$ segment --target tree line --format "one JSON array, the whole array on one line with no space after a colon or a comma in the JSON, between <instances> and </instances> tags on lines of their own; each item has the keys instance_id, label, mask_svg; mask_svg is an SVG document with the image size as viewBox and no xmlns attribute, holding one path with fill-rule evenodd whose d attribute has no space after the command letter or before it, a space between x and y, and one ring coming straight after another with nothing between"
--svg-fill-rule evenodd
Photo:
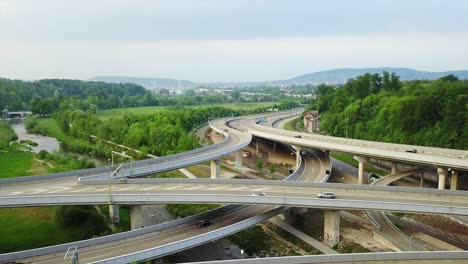
<instances>
[{"instance_id":1,"label":"tree line","mask_svg":"<svg viewBox=\"0 0 468 264\"><path fill-rule=\"evenodd\" d=\"M22 110L30 110L34 113L42 116L51 114L58 111L63 111L70 108L93 112L104 109L128 107L149 106L178 106L199 105L219 103L248 102L263 102L280 101L283 97L265 95L259 96L240 96L239 92L235 91L227 94L218 94L196 95L192 90L186 91L186 95L180 96L171 96L154 94L140 85L127 83L108 83L92 81L69 80L63 79L48 79L30 82L18 80L0 79L0 110L7 109L11 111Z\"/></svg>"},{"instance_id":2,"label":"tree line","mask_svg":"<svg viewBox=\"0 0 468 264\"><path fill-rule=\"evenodd\" d=\"M319 85L316 90L319 99L312 101L308 108L321 111L321 129L323 133L336 136L379 141L439 147L464 149L468 149L468 80L460 80L455 76L451 75L432 81L421 80L401 82L396 74L383 72L383 75L377 74L367 74L351 79L342 86Z\"/></svg>"}]
</instances>

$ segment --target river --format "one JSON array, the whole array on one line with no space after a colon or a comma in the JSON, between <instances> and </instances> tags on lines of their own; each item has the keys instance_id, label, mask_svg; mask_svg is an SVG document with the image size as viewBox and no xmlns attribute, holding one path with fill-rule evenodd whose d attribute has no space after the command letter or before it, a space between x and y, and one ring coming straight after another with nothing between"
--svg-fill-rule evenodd
<instances>
[{"instance_id":1,"label":"river","mask_svg":"<svg viewBox=\"0 0 468 264\"><path fill-rule=\"evenodd\" d=\"M21 119L11 120L11 126L17 135L19 140L30 140L36 142L39 146L31 146L33 151L33 152L37 153L41 151L41 150L45 150L49 152L58 151L60 148L60 143L56 138L39 135L30 134L25 130L24 120Z\"/></svg>"}]
</instances>

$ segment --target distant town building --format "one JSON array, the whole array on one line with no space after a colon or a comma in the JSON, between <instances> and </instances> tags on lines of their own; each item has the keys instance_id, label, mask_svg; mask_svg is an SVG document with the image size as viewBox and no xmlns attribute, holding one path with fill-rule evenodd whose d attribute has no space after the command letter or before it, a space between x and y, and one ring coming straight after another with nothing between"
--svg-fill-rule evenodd
<instances>
[{"instance_id":1,"label":"distant town building","mask_svg":"<svg viewBox=\"0 0 468 264\"><path fill-rule=\"evenodd\" d=\"M23 118L28 116L32 114L32 112L28 111L9 111L6 109L5 108L2 112L3 117L6 118Z\"/></svg>"},{"instance_id":2,"label":"distant town building","mask_svg":"<svg viewBox=\"0 0 468 264\"><path fill-rule=\"evenodd\" d=\"M306 130L306 131L311 133L314 132L319 132L320 130L320 123L319 112L317 111L309 111L304 114L304 127Z\"/></svg>"}]
</instances>

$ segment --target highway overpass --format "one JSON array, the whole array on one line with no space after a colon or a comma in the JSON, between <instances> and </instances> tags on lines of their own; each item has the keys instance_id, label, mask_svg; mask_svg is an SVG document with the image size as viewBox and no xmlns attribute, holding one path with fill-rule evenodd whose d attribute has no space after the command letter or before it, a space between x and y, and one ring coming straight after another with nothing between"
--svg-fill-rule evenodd
<instances>
[{"instance_id":1,"label":"highway overpass","mask_svg":"<svg viewBox=\"0 0 468 264\"><path fill-rule=\"evenodd\" d=\"M114 204L157 204L180 203L209 203L248 204L335 209L374 210L395 211L414 213L468 215L468 193L461 191L438 190L400 187L360 186L344 184L333 184L282 182L263 180L192 179L191 179L128 179L126 183L121 184L118 180L113 180L111 198ZM42 206L50 205L93 204L107 204L109 200L108 181L102 180L96 180L81 183L85 185L67 186L60 186L42 187L40 194L33 190L20 193L9 188L0 188L0 207ZM337 199L317 199L317 193L329 191L337 193ZM256 192L267 192L268 196L252 196Z\"/></svg>"}]
</instances>

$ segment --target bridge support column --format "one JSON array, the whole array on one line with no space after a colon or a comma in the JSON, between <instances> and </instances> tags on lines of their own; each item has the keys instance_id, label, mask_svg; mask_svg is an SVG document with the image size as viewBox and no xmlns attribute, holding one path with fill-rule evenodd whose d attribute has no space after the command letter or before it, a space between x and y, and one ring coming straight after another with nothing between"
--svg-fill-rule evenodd
<instances>
[{"instance_id":1,"label":"bridge support column","mask_svg":"<svg viewBox=\"0 0 468 264\"><path fill-rule=\"evenodd\" d=\"M362 157L354 156L354 159L358 161L359 162L358 167L358 184L364 184L364 166L364 162L367 162L367 158ZM365 182L366 183L367 183L367 179Z\"/></svg>"},{"instance_id":2,"label":"bridge support column","mask_svg":"<svg viewBox=\"0 0 468 264\"><path fill-rule=\"evenodd\" d=\"M325 210L324 213L324 243L332 247L339 243L340 233L340 211L338 210Z\"/></svg>"},{"instance_id":3,"label":"bridge support column","mask_svg":"<svg viewBox=\"0 0 468 264\"><path fill-rule=\"evenodd\" d=\"M295 167L298 168L300 163L301 158L301 154L302 148L298 146L293 146L293 147L296 151L296 163Z\"/></svg>"},{"instance_id":4,"label":"bridge support column","mask_svg":"<svg viewBox=\"0 0 468 264\"><path fill-rule=\"evenodd\" d=\"M420 177L420 188L422 188L424 184L424 172L421 172Z\"/></svg>"},{"instance_id":5,"label":"bridge support column","mask_svg":"<svg viewBox=\"0 0 468 264\"><path fill-rule=\"evenodd\" d=\"M450 186L450 190L454 191L457 190L458 184L458 180L459 172L454 170L453 169L451 176Z\"/></svg>"},{"instance_id":6,"label":"bridge support column","mask_svg":"<svg viewBox=\"0 0 468 264\"><path fill-rule=\"evenodd\" d=\"M391 165L391 173L392 175L397 173L398 169L397 163L396 162L392 162Z\"/></svg>"},{"instance_id":7,"label":"bridge support column","mask_svg":"<svg viewBox=\"0 0 468 264\"><path fill-rule=\"evenodd\" d=\"M242 167L243 156L242 155L242 151L237 151L235 154L235 167L238 168Z\"/></svg>"},{"instance_id":8,"label":"bridge support column","mask_svg":"<svg viewBox=\"0 0 468 264\"><path fill-rule=\"evenodd\" d=\"M273 143L272 152L276 152L276 144L278 143L274 142Z\"/></svg>"},{"instance_id":9,"label":"bridge support column","mask_svg":"<svg viewBox=\"0 0 468 264\"><path fill-rule=\"evenodd\" d=\"M259 138L256 138L255 143L255 147L256 153L254 154L258 155L259 153Z\"/></svg>"},{"instance_id":10,"label":"bridge support column","mask_svg":"<svg viewBox=\"0 0 468 264\"><path fill-rule=\"evenodd\" d=\"M118 223L120 221L119 214L119 206L114 204L109 204L109 213L110 219L112 223Z\"/></svg>"},{"instance_id":11,"label":"bridge support column","mask_svg":"<svg viewBox=\"0 0 468 264\"><path fill-rule=\"evenodd\" d=\"M220 160L212 160L211 163L211 178L214 179L219 178L220 176Z\"/></svg>"},{"instance_id":12,"label":"bridge support column","mask_svg":"<svg viewBox=\"0 0 468 264\"><path fill-rule=\"evenodd\" d=\"M439 176L438 185L438 189L441 190L445 189L445 184L447 175L447 171L448 172L446 168L439 168L438 167L437 172Z\"/></svg>"},{"instance_id":13,"label":"bridge support column","mask_svg":"<svg viewBox=\"0 0 468 264\"><path fill-rule=\"evenodd\" d=\"M143 228L143 211L142 206L138 205L134 206L131 206L130 209L130 214L131 230L140 229L138 228Z\"/></svg>"}]
</instances>

